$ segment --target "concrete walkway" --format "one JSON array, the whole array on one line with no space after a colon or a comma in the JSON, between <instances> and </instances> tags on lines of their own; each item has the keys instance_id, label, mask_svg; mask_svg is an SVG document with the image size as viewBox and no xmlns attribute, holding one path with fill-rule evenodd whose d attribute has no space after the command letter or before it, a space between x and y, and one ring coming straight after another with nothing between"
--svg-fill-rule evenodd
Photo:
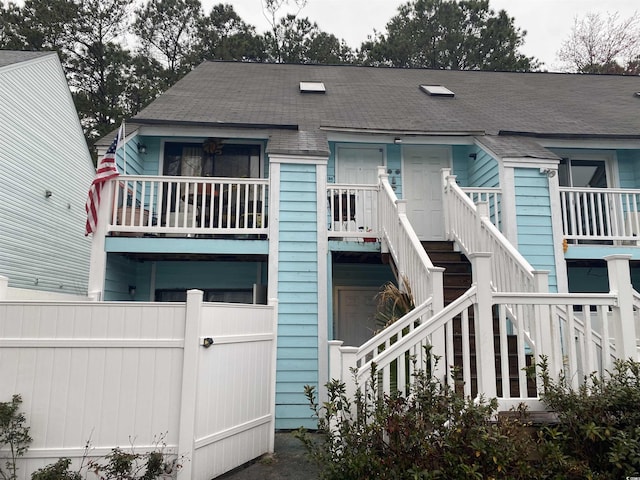
<instances>
[{"instance_id":1,"label":"concrete walkway","mask_svg":"<svg viewBox=\"0 0 640 480\"><path fill-rule=\"evenodd\" d=\"M279 479L300 480L317 480L319 476L319 469L308 457L307 451L301 441L294 437L293 432L276 432L275 437L275 453L271 455L266 455L249 464L240 467L217 478L221 480L275 480Z\"/></svg>"}]
</instances>

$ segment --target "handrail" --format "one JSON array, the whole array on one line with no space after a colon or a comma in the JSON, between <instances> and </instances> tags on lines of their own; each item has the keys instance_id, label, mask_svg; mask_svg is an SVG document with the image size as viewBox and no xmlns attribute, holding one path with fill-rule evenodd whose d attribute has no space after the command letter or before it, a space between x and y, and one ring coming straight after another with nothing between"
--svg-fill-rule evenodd
<instances>
[{"instance_id":1,"label":"handrail","mask_svg":"<svg viewBox=\"0 0 640 480\"><path fill-rule=\"evenodd\" d=\"M362 345L358 349L356 356L357 365L377 354L381 351L387 349L391 345L391 341L397 341L406 336L405 330L413 331L417 324L422 324L421 318L425 315L432 315L432 299L430 298L406 314L391 325L387 327Z\"/></svg>"},{"instance_id":2,"label":"handrail","mask_svg":"<svg viewBox=\"0 0 640 480\"><path fill-rule=\"evenodd\" d=\"M433 299L433 311L439 311L443 306L443 280L442 273L444 269L434 266L420 242L406 214L406 200L398 200L388 180L387 174L381 168L379 175L381 190L378 197L379 205L378 210L380 218L379 222L381 234L397 268L400 282L405 276L409 283L416 304L420 304L429 298Z\"/></svg>"},{"instance_id":3,"label":"handrail","mask_svg":"<svg viewBox=\"0 0 640 480\"><path fill-rule=\"evenodd\" d=\"M444 168L443 173L444 198L446 213L447 235L458 243L463 251L467 256L473 253L487 251L492 252L492 284L495 290L501 291L530 292L538 290L535 284L534 269L524 257L511 244L489 219L486 207L486 203L476 206L473 202L455 182L455 176L450 175L450 170Z\"/></svg>"},{"instance_id":4,"label":"handrail","mask_svg":"<svg viewBox=\"0 0 640 480\"><path fill-rule=\"evenodd\" d=\"M401 354L405 352L412 347L421 343L424 338L442 328L465 309L473 305L476 295L476 287L472 286L468 291L423 323L402 338L402 341L398 341L358 368L358 376L360 379L368 376L373 364L379 369L383 369ZM440 355L445 359L445 352L433 352L433 354Z\"/></svg>"}]
</instances>

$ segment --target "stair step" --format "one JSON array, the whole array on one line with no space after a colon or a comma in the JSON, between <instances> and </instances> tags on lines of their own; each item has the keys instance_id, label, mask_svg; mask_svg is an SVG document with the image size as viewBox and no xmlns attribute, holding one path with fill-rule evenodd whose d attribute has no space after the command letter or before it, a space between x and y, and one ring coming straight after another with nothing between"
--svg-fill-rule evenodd
<instances>
[{"instance_id":1,"label":"stair step","mask_svg":"<svg viewBox=\"0 0 640 480\"><path fill-rule=\"evenodd\" d=\"M445 269L445 275L450 274L466 274L470 275L471 280L471 267L469 264L462 262L438 262L433 264L434 266L441 267Z\"/></svg>"},{"instance_id":2,"label":"stair step","mask_svg":"<svg viewBox=\"0 0 640 480\"><path fill-rule=\"evenodd\" d=\"M455 274L444 275L443 280L443 285L445 288L450 287L458 288L462 288L469 289L472 283L471 280L471 276L468 274L461 273Z\"/></svg>"},{"instance_id":3,"label":"stair step","mask_svg":"<svg viewBox=\"0 0 640 480\"><path fill-rule=\"evenodd\" d=\"M441 251L435 252L428 250L426 250L431 260L434 264L438 264L444 262L456 262L469 263L464 255L458 252L450 251Z\"/></svg>"},{"instance_id":4,"label":"stair step","mask_svg":"<svg viewBox=\"0 0 640 480\"><path fill-rule=\"evenodd\" d=\"M421 243L423 247L426 251L454 251L453 242L449 241L422 241Z\"/></svg>"}]
</instances>

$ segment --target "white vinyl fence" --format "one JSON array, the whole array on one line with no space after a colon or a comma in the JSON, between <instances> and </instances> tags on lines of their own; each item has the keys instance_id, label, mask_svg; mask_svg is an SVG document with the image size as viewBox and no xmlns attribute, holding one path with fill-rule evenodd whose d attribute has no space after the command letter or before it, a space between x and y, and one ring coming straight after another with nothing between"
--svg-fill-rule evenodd
<instances>
[{"instance_id":1,"label":"white vinyl fence","mask_svg":"<svg viewBox=\"0 0 640 480\"><path fill-rule=\"evenodd\" d=\"M163 435L167 451L183 458L177 479L209 480L265 453L273 451L276 320L277 306L202 303L202 291L191 290L186 303L44 302L0 302L0 401L9 401L14 394L20 394L33 441L27 453L19 463L19 479L30 478L30 473L62 456L78 460L83 456L87 441L91 444L90 456L104 456L116 446L144 451L152 450Z\"/></svg>"}]
</instances>

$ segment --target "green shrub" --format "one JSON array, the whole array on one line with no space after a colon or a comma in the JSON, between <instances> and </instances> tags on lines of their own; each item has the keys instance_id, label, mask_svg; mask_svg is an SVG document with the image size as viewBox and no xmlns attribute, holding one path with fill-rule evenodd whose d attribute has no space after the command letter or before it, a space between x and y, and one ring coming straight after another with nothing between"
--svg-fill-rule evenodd
<instances>
[{"instance_id":1,"label":"green shrub","mask_svg":"<svg viewBox=\"0 0 640 480\"><path fill-rule=\"evenodd\" d=\"M546 358L540 364L543 389L542 400L549 409L555 411L558 417L558 424L542 432L553 444L558 456L573 464L584 476L579 478L617 479L640 475L640 363L632 360L617 360L612 371L603 378L593 373L584 379L577 389L572 388L567 378L562 374L558 380L550 378Z\"/></svg>"},{"instance_id":2,"label":"green shrub","mask_svg":"<svg viewBox=\"0 0 640 480\"><path fill-rule=\"evenodd\" d=\"M84 478L97 478L103 480L155 480L164 475L174 477L181 465L178 458L165 452L164 435L156 442L154 450L142 453L136 453L132 445L130 452L117 447L104 457L90 457L90 446L88 442L80 465L74 471L70 458L61 458L55 463L47 466L33 473L31 477L32 480L80 480Z\"/></svg>"},{"instance_id":3,"label":"green shrub","mask_svg":"<svg viewBox=\"0 0 640 480\"><path fill-rule=\"evenodd\" d=\"M70 470L71 462L70 458L61 458L55 463L38 470L31 475L31 480L82 480L82 475L78 472Z\"/></svg>"},{"instance_id":4,"label":"green shrub","mask_svg":"<svg viewBox=\"0 0 640 480\"><path fill-rule=\"evenodd\" d=\"M534 439L526 430L527 424L522 419L524 409L517 415L495 419L497 400L473 400L458 393L447 383L442 383L419 369L414 375L414 381L406 397L399 394L384 396L379 393L375 367L363 393L358 389L354 399L347 398L344 384L336 381L328 383L328 402L318 405L313 387L306 387L306 394L316 417L324 441L314 442L302 429L298 434L312 456L320 465L322 478L327 480L396 479L436 479L455 478L518 479L533 478L529 454L535 447Z\"/></svg>"},{"instance_id":5,"label":"green shrub","mask_svg":"<svg viewBox=\"0 0 640 480\"><path fill-rule=\"evenodd\" d=\"M29 427L25 426L26 420L24 414L19 411L22 400L20 395L13 395L11 402L0 402L0 478L3 480L14 480L17 476L17 469L16 460L26 452L32 440L29 434Z\"/></svg>"},{"instance_id":6,"label":"green shrub","mask_svg":"<svg viewBox=\"0 0 640 480\"><path fill-rule=\"evenodd\" d=\"M319 406L313 387L306 387L305 392L318 423L322 441L315 441L302 429L297 434L321 469L321 477L326 480L395 479L510 479L543 480L622 479L640 474L640 363L630 360L617 362L605 379L590 375L577 390L572 389L564 377L552 380L544 357L540 363L540 380L544 390L542 400L557 416L556 422L535 426L531 424L526 408L522 406L506 415L496 415L497 401L465 398L447 383L443 384L423 371L416 372L408 395L380 395L377 383L379 376L375 368L363 389L358 386L354 398L347 397L344 383L333 381L327 384L328 400Z\"/></svg>"}]
</instances>

